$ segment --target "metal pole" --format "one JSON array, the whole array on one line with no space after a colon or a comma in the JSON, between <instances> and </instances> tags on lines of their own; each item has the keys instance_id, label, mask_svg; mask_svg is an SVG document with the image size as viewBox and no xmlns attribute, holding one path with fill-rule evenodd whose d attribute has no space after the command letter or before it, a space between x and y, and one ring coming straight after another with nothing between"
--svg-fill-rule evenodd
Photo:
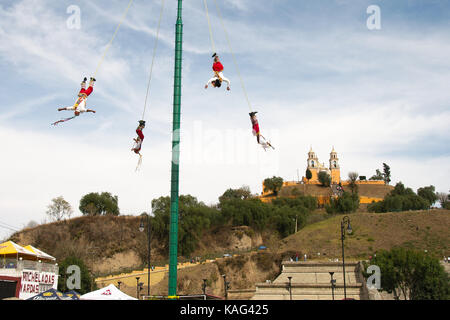
<instances>
[{"instance_id":1,"label":"metal pole","mask_svg":"<svg viewBox=\"0 0 450 320\"><path fill-rule=\"evenodd\" d=\"M292 277L288 277L289 281L289 288L290 300L292 300L292 290L291 287L292 289L291 285L291 281Z\"/></svg>"},{"instance_id":2,"label":"metal pole","mask_svg":"<svg viewBox=\"0 0 450 320\"><path fill-rule=\"evenodd\" d=\"M207 283L207 279L203 279L203 283L202 288L203 290L204 300L206 300L206 291Z\"/></svg>"},{"instance_id":3,"label":"metal pole","mask_svg":"<svg viewBox=\"0 0 450 320\"><path fill-rule=\"evenodd\" d=\"M137 299L139 300L140 299L139 292L139 281L140 277L136 277L137 283Z\"/></svg>"},{"instance_id":4,"label":"metal pole","mask_svg":"<svg viewBox=\"0 0 450 320\"><path fill-rule=\"evenodd\" d=\"M176 296L177 284L177 255L178 233L178 212L179 190L179 170L180 148L181 97L182 57L183 24L182 21L182 0L178 0L178 9L176 27L175 56L174 86L173 103L173 121L172 144L172 157L171 180L170 236L169 241L169 272L168 295L170 299Z\"/></svg>"},{"instance_id":5,"label":"metal pole","mask_svg":"<svg viewBox=\"0 0 450 320\"><path fill-rule=\"evenodd\" d=\"M226 280L226 275L223 275L224 283L225 301L226 300L228 300L228 284Z\"/></svg>"},{"instance_id":6,"label":"metal pole","mask_svg":"<svg viewBox=\"0 0 450 320\"><path fill-rule=\"evenodd\" d=\"M344 229L344 221L345 220L341 221L341 233L342 251L343 271L344 290L344 299L346 299L346 279L345 266L345 262L344 245L344 236L345 238Z\"/></svg>"},{"instance_id":7,"label":"metal pole","mask_svg":"<svg viewBox=\"0 0 450 320\"><path fill-rule=\"evenodd\" d=\"M147 216L147 228L148 246L148 290L147 295L150 296L150 277L151 259L151 244L150 231L151 233L150 224L150 218L148 214Z\"/></svg>"},{"instance_id":8,"label":"metal pole","mask_svg":"<svg viewBox=\"0 0 450 320\"><path fill-rule=\"evenodd\" d=\"M331 280L330 283L331 281L332 295L332 300L336 300L334 298L334 285L335 287L333 277L334 272L329 272L331 276Z\"/></svg>"}]
</instances>

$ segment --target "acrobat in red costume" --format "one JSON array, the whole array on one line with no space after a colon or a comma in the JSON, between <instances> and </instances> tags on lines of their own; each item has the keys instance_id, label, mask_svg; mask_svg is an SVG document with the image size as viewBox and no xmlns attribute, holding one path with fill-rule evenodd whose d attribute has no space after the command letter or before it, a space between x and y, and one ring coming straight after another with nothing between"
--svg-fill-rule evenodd
<instances>
[{"instance_id":1,"label":"acrobat in red costume","mask_svg":"<svg viewBox=\"0 0 450 320\"><path fill-rule=\"evenodd\" d=\"M93 88L95 80L97 79L95 79L91 77L90 80L89 86L86 90L86 84L87 78L85 77L81 84L81 89L78 94L78 97L74 105L70 107L59 108L58 111L69 110L74 110L74 116L69 118L60 120L54 123L53 124L53 125L70 120L80 115L81 113L88 112L96 113L96 111L91 109L87 109L86 106L87 97L93 92Z\"/></svg>"},{"instance_id":2,"label":"acrobat in red costume","mask_svg":"<svg viewBox=\"0 0 450 320\"><path fill-rule=\"evenodd\" d=\"M227 84L227 90L230 90L230 80L224 77L223 74L224 67L223 66L219 60L219 56L216 54L213 55L214 60L213 67L212 67L214 74L214 76L209 80L205 86L206 90L211 83L213 86L218 88L221 87L222 81L226 82Z\"/></svg>"},{"instance_id":3,"label":"acrobat in red costume","mask_svg":"<svg viewBox=\"0 0 450 320\"><path fill-rule=\"evenodd\" d=\"M144 136L142 131L145 127L145 121L141 120L140 119L138 128L136 130L138 137L133 139L135 142L135 144L131 150L140 155L140 151L142 147L142 143L144 139Z\"/></svg>"},{"instance_id":4,"label":"acrobat in red costume","mask_svg":"<svg viewBox=\"0 0 450 320\"><path fill-rule=\"evenodd\" d=\"M250 113L249 113L252 125L252 129L253 135L255 135L257 137L257 141L264 149L265 150L270 147L274 149L270 142L271 141L266 141L266 139L261 135L258 121L256 117L256 113L258 112L252 112ZM263 140L265 141L261 141L261 137Z\"/></svg>"}]
</instances>

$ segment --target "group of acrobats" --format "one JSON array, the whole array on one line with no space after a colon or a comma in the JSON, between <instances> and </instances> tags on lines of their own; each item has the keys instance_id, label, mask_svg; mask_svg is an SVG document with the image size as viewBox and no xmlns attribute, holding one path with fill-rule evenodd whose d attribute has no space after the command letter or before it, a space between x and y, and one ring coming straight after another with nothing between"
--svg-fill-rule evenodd
<instances>
[{"instance_id":1,"label":"group of acrobats","mask_svg":"<svg viewBox=\"0 0 450 320\"><path fill-rule=\"evenodd\" d=\"M78 94L78 97L74 105L70 107L59 108L58 111L68 110L69 111L74 111L74 116L54 122L53 125L68 121L77 117L81 114L87 112L96 113L96 111L87 108L87 98L92 94L94 85L96 79L91 77L88 88L86 90L87 80L85 77L81 83L81 89ZM214 61L212 69L214 73L212 77L205 86L206 90L211 83L214 88L220 88L223 82L227 82L227 89L229 92L231 83L223 74L224 67L220 61L219 57L215 52L213 56ZM260 133L259 124L256 115L257 112L251 112L249 113L252 125L252 133L256 136L258 144L262 146L265 151L269 147L274 149L270 142L265 139ZM134 143L132 151L141 157L140 150L141 152L142 144L144 139L143 130L145 127L145 120L140 120L136 131L137 137L133 139Z\"/></svg>"}]
</instances>

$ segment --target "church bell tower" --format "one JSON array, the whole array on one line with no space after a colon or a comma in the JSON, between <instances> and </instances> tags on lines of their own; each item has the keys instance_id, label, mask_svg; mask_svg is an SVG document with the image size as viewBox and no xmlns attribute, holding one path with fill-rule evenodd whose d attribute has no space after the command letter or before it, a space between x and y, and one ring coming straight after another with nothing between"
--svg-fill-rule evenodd
<instances>
[{"instance_id":1,"label":"church bell tower","mask_svg":"<svg viewBox=\"0 0 450 320\"><path fill-rule=\"evenodd\" d=\"M336 183L336 184L340 183L340 170L339 159L333 145L333 147L332 150L330 154L329 165L330 165L329 168L331 172L331 179L333 184Z\"/></svg>"}]
</instances>

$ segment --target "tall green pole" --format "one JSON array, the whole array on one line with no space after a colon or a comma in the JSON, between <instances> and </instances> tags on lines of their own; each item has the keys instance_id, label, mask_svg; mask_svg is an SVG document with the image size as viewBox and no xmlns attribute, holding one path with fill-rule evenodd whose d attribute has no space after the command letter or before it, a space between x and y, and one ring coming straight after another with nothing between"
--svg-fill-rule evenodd
<instances>
[{"instance_id":1,"label":"tall green pole","mask_svg":"<svg viewBox=\"0 0 450 320\"><path fill-rule=\"evenodd\" d=\"M171 205L170 228L169 251L169 283L168 294L169 298L176 296L177 284L177 255L178 251L177 247L178 241L178 218L179 186L179 171L180 149L180 129L181 107L181 91L182 69L182 43L183 35L182 12L182 0L178 0L178 10L176 26L175 61L174 84L173 109L173 122L172 145L172 158L171 181Z\"/></svg>"}]
</instances>

